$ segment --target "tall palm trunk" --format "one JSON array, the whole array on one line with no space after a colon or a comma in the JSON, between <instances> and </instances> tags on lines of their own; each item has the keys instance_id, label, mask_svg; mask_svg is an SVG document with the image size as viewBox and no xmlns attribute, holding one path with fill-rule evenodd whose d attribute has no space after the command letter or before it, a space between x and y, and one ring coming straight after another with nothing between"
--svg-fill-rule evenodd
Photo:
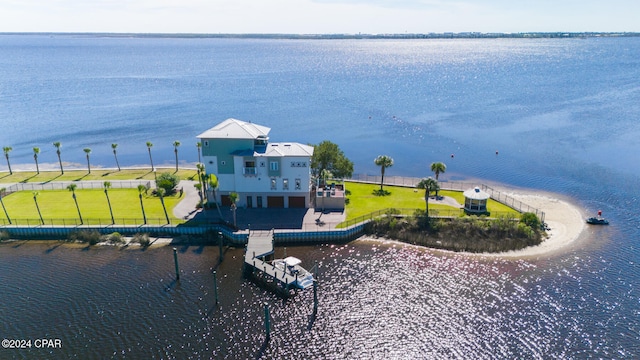
<instances>
[{"instance_id":1,"label":"tall palm trunk","mask_svg":"<svg viewBox=\"0 0 640 360\"><path fill-rule=\"evenodd\" d=\"M108 204L111 218L112 222L112 224L115 224L115 221L110 200L108 193L108 188L112 187L111 186L111 184L108 180L103 183L104 187L104 192L107 199Z\"/></svg>"},{"instance_id":2,"label":"tall palm trunk","mask_svg":"<svg viewBox=\"0 0 640 360\"><path fill-rule=\"evenodd\" d=\"M147 224L147 220L145 211L143 203L143 197L142 193L145 192L146 192L147 188L143 185L138 185L139 197L141 207L143 218L144 223L145 225Z\"/></svg>"},{"instance_id":3,"label":"tall palm trunk","mask_svg":"<svg viewBox=\"0 0 640 360\"><path fill-rule=\"evenodd\" d=\"M37 173L38 174L40 173L39 169L38 156L39 148L37 153L35 150L35 147L34 149L34 159L36 167Z\"/></svg>"},{"instance_id":4,"label":"tall palm trunk","mask_svg":"<svg viewBox=\"0 0 640 360\"><path fill-rule=\"evenodd\" d=\"M72 192L72 196L74 200L77 211L79 216L80 224L83 224L83 220L80 209L78 204L77 199L75 192Z\"/></svg>"},{"instance_id":5,"label":"tall palm trunk","mask_svg":"<svg viewBox=\"0 0 640 360\"><path fill-rule=\"evenodd\" d=\"M143 217L143 221L146 226L147 223L146 214L144 208L143 201L143 197L141 193L140 192L139 197L140 203Z\"/></svg>"},{"instance_id":6,"label":"tall palm trunk","mask_svg":"<svg viewBox=\"0 0 640 360\"><path fill-rule=\"evenodd\" d=\"M33 197L35 204L36 208L40 219L41 225L44 225L44 221L38 204L37 199L38 193L36 192L35 191Z\"/></svg>"},{"instance_id":7,"label":"tall palm trunk","mask_svg":"<svg viewBox=\"0 0 640 360\"><path fill-rule=\"evenodd\" d=\"M1 204L6 217L10 225L12 224L12 222L7 211L3 201L2 199L4 195L5 189L6 188L2 188L1 190L0 188L0 204Z\"/></svg>"},{"instance_id":8,"label":"tall palm trunk","mask_svg":"<svg viewBox=\"0 0 640 360\"><path fill-rule=\"evenodd\" d=\"M157 189L157 192L162 205L167 224L170 224L170 222L166 208L164 200L164 189Z\"/></svg>"}]
</instances>

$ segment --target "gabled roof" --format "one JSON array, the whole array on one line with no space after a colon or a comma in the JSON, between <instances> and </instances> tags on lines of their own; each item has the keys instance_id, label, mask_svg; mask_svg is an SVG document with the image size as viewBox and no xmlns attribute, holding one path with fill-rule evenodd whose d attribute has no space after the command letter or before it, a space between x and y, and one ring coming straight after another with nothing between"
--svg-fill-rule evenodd
<instances>
[{"instance_id":1,"label":"gabled roof","mask_svg":"<svg viewBox=\"0 0 640 360\"><path fill-rule=\"evenodd\" d=\"M267 137L271 129L267 127L231 118L230 118L197 136L197 138L212 139L256 139L259 137Z\"/></svg>"},{"instance_id":2,"label":"gabled roof","mask_svg":"<svg viewBox=\"0 0 640 360\"><path fill-rule=\"evenodd\" d=\"M297 143L288 143L269 143L267 147L263 156L274 157L293 156L310 157L313 155L314 149L313 147L308 145Z\"/></svg>"},{"instance_id":3,"label":"gabled roof","mask_svg":"<svg viewBox=\"0 0 640 360\"><path fill-rule=\"evenodd\" d=\"M314 149L313 146L297 143L288 143L269 143L264 150L259 152L247 149L235 151L230 155L239 156L268 157L312 157Z\"/></svg>"}]
</instances>

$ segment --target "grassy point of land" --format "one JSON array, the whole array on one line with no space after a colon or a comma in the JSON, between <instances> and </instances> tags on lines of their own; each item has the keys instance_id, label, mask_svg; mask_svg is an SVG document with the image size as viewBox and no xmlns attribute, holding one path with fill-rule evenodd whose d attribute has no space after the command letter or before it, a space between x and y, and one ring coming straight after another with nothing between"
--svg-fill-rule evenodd
<instances>
[{"instance_id":1,"label":"grassy point of land","mask_svg":"<svg viewBox=\"0 0 640 360\"><path fill-rule=\"evenodd\" d=\"M384 190L389 194L382 196L376 195L379 189L379 185L353 182L347 182L346 186L348 202L346 206L346 221L351 220L374 212L391 208L400 209L425 209L424 190L407 187L393 186L384 186ZM519 217L521 214L512 208L491 199L489 199L487 205L489 213L512 213L514 217ZM439 196L451 197L459 203L461 207L464 202L463 191L440 190ZM448 205L436 203L429 201L429 210L455 210L456 208Z\"/></svg>"},{"instance_id":2,"label":"grassy point of land","mask_svg":"<svg viewBox=\"0 0 640 360\"><path fill-rule=\"evenodd\" d=\"M120 171L113 169L106 170L102 169L92 169L90 174L85 170L66 170L62 175L59 170L51 171L40 171L40 175L33 171L14 171L12 175L7 172L0 172L0 183L45 183L55 181L101 181L124 180L154 180L156 175L167 172L177 175L182 179L193 180L197 180L197 171L194 169L180 169L177 173L174 168L157 168L156 174L148 169L123 169Z\"/></svg>"},{"instance_id":3,"label":"grassy point of land","mask_svg":"<svg viewBox=\"0 0 640 360\"><path fill-rule=\"evenodd\" d=\"M71 192L66 190L44 190L38 192L37 201L44 220L46 224L55 224L72 223L79 219L78 213ZM143 223L142 211L140 205L138 189L109 189L108 192L116 224L124 224L131 225ZM110 224L111 220L108 202L103 189L76 189L75 193L85 224ZM39 219L32 191L19 191L2 198L13 222L28 221L36 224ZM159 198L150 194L143 194L143 202L146 215L150 223L159 224L166 223L162 206ZM184 220L174 217L171 210L182 199L175 195L164 197L165 204L172 224L182 223ZM5 213L0 213L0 219L6 220Z\"/></svg>"}]
</instances>

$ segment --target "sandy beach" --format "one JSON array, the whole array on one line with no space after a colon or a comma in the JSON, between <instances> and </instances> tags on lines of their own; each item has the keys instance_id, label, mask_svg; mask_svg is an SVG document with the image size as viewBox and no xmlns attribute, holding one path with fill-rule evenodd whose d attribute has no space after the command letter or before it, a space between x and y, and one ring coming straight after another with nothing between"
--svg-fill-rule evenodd
<instances>
[{"instance_id":1,"label":"sandy beach","mask_svg":"<svg viewBox=\"0 0 640 360\"><path fill-rule=\"evenodd\" d=\"M549 236L539 245L520 250L494 254L482 254L483 256L506 257L532 257L550 254L561 250L566 247L579 238L579 237L586 227L585 218L578 207L568 202L561 200L550 195L506 190L504 193L522 202L545 212L545 221L550 229L546 232Z\"/></svg>"}]
</instances>

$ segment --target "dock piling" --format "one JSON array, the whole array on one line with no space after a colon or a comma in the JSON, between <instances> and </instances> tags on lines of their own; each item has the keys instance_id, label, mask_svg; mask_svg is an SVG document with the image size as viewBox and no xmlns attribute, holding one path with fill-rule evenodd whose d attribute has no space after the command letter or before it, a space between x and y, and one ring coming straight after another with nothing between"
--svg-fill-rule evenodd
<instances>
[{"instance_id":1,"label":"dock piling","mask_svg":"<svg viewBox=\"0 0 640 360\"><path fill-rule=\"evenodd\" d=\"M179 280L180 276L179 269L177 253L177 248L174 247L173 250L174 259L175 267L176 279Z\"/></svg>"},{"instance_id":2,"label":"dock piling","mask_svg":"<svg viewBox=\"0 0 640 360\"><path fill-rule=\"evenodd\" d=\"M314 317L316 316L318 308L318 304L317 287L317 280L314 280L313 283L313 290L314 302L313 313Z\"/></svg>"},{"instance_id":3,"label":"dock piling","mask_svg":"<svg viewBox=\"0 0 640 360\"><path fill-rule=\"evenodd\" d=\"M267 303L265 301L264 306L264 316L265 320L264 323L265 325L266 341L269 341L270 339L270 318L269 307Z\"/></svg>"},{"instance_id":4,"label":"dock piling","mask_svg":"<svg viewBox=\"0 0 640 360\"><path fill-rule=\"evenodd\" d=\"M218 232L219 251L219 260L220 264L224 259L223 244L223 239L222 232Z\"/></svg>"},{"instance_id":5,"label":"dock piling","mask_svg":"<svg viewBox=\"0 0 640 360\"><path fill-rule=\"evenodd\" d=\"M218 305L219 301L218 296L218 292L217 277L217 273L214 269L213 273L214 289L215 304Z\"/></svg>"}]
</instances>

